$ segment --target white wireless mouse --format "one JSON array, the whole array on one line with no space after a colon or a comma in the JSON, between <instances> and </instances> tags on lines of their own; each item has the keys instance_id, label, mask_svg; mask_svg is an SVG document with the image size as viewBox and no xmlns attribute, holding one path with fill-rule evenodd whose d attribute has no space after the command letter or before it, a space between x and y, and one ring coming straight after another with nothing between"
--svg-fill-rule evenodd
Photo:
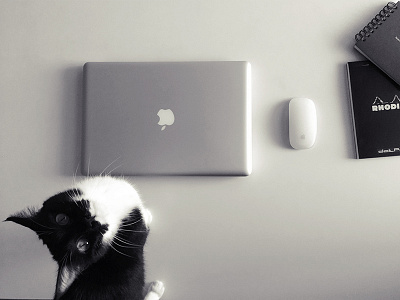
<instances>
[{"instance_id":1,"label":"white wireless mouse","mask_svg":"<svg viewBox=\"0 0 400 300\"><path fill-rule=\"evenodd\" d=\"M290 100L289 107L289 135L290 145L295 149L306 149L311 148L314 144L316 139L317 129L317 117L316 110L314 102L310 99L306 98L294 98Z\"/></svg>"}]
</instances>

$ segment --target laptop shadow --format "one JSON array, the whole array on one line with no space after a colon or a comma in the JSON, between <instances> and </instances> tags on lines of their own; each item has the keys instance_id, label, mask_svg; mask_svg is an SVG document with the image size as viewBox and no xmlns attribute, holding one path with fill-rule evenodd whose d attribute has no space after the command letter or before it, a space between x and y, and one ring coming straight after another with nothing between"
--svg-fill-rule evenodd
<instances>
[{"instance_id":1,"label":"laptop shadow","mask_svg":"<svg viewBox=\"0 0 400 300\"><path fill-rule=\"evenodd\" d=\"M67 176L80 175L81 148L82 142L83 109L83 97L82 93L83 87L83 71L82 66L72 66L65 69L62 75L63 84L64 88L62 92L62 118L61 123L63 124L62 128L62 144L60 156L61 157L60 162L61 174Z\"/></svg>"}]
</instances>

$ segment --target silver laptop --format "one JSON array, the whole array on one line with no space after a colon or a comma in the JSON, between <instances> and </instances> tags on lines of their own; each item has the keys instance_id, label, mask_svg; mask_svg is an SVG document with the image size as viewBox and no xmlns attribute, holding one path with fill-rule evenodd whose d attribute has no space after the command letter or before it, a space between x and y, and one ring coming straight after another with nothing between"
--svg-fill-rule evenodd
<instances>
[{"instance_id":1,"label":"silver laptop","mask_svg":"<svg viewBox=\"0 0 400 300\"><path fill-rule=\"evenodd\" d=\"M250 174L252 166L251 129L251 71L249 62L165 62L133 63L89 62L84 65L84 127L82 172L86 174L137 175L202 175L245 176Z\"/></svg>"}]
</instances>

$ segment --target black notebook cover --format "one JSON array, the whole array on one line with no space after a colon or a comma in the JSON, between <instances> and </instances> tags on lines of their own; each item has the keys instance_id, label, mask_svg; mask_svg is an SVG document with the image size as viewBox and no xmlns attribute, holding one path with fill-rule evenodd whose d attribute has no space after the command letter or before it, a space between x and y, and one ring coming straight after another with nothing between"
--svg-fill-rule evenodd
<instances>
[{"instance_id":1,"label":"black notebook cover","mask_svg":"<svg viewBox=\"0 0 400 300\"><path fill-rule=\"evenodd\" d=\"M356 42L354 47L368 59L378 66L381 69L389 76L399 84L400 84L400 7L400 1L396 3L390 2L355 36Z\"/></svg>"},{"instance_id":2,"label":"black notebook cover","mask_svg":"<svg viewBox=\"0 0 400 300\"><path fill-rule=\"evenodd\" d=\"M369 61L347 62L347 68L349 83L350 98L352 110L356 149L357 158L368 158L392 156L400 155L400 87L384 73Z\"/></svg>"}]
</instances>

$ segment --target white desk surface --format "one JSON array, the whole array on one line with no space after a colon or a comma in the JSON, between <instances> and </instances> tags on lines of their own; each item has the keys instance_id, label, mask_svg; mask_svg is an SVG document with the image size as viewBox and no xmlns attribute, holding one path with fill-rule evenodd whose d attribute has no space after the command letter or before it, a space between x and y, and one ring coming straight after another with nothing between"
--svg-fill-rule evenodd
<instances>
[{"instance_id":1,"label":"white desk surface","mask_svg":"<svg viewBox=\"0 0 400 300\"><path fill-rule=\"evenodd\" d=\"M319 1L246 0L102 1L24 1L2 0L0 12L0 111L1 219L28 205L40 205L47 197L70 186L80 158L81 96L81 68L86 61L180 61L203 60L248 60L253 66L253 174L246 178L202 177L131 177L154 216L152 231L146 249L148 280L161 279L166 285L165 299L181 300L229 299L400 299L400 203L399 178L400 157L365 160L355 160L344 63L364 59L353 49L354 35L388 2L355 0ZM2 223L0 233L0 298L52 298L56 267L46 249L29 230L14 224ZM290 97L307 96L315 101L318 113L318 136L314 149L300 151L290 149L288 141L287 108Z\"/></svg>"}]
</instances>

